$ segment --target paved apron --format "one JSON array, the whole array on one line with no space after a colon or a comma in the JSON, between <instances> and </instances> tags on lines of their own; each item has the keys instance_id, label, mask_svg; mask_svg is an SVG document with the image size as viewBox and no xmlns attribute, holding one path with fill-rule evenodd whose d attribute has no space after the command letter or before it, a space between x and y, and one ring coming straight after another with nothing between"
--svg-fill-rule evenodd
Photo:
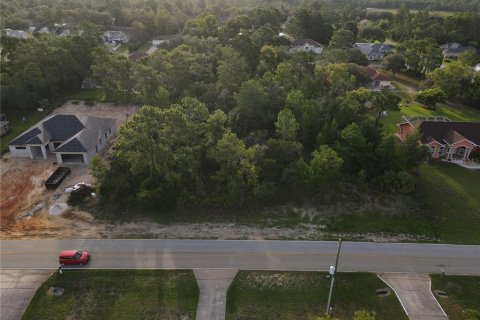
<instances>
[{"instance_id":1,"label":"paved apron","mask_svg":"<svg viewBox=\"0 0 480 320\"><path fill-rule=\"evenodd\" d=\"M196 320L225 320L226 304L226 297L227 291L238 270L230 269L193 269L195 276L200 289L200 293L196 316Z\"/></svg>"},{"instance_id":2,"label":"paved apron","mask_svg":"<svg viewBox=\"0 0 480 320\"><path fill-rule=\"evenodd\" d=\"M46 281L51 272L47 270L0 270L0 320L19 320L28 306L36 291L42 283Z\"/></svg>"},{"instance_id":3,"label":"paved apron","mask_svg":"<svg viewBox=\"0 0 480 320\"><path fill-rule=\"evenodd\" d=\"M406 313L410 320L447 320L448 318L436 299L431 290L431 278L426 274L404 273L386 273L378 275L388 286L392 288L400 301Z\"/></svg>"}]
</instances>

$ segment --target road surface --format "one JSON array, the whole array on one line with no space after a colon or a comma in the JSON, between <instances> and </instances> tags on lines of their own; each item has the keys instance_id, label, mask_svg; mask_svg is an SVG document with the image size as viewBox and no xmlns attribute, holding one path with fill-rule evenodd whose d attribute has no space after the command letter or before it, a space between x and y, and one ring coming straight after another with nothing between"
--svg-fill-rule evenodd
<instances>
[{"instance_id":1,"label":"road surface","mask_svg":"<svg viewBox=\"0 0 480 320\"><path fill-rule=\"evenodd\" d=\"M3 240L0 244L0 268L5 269L58 269L58 254L61 250L76 249L89 251L92 256L91 263L81 268L104 269L201 269L276 270L309 271L327 270L334 262L338 243L327 241L279 241L207 240L151 240L104 239L100 240ZM394 272L459 274L480 276L480 246L467 245L387 243L343 242L338 271L343 272L361 271L366 272Z\"/></svg>"}]
</instances>

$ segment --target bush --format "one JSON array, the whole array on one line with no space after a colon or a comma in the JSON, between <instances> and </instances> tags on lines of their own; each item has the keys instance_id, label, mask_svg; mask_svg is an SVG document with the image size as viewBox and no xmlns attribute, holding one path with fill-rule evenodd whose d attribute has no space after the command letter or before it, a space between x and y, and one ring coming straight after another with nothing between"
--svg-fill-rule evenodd
<instances>
[{"instance_id":1,"label":"bush","mask_svg":"<svg viewBox=\"0 0 480 320\"><path fill-rule=\"evenodd\" d=\"M414 191L415 183L415 178L409 173L405 171L401 171L397 172L393 171L387 171L385 174L377 178L377 183L380 189L387 189L401 193L406 194L412 193Z\"/></svg>"},{"instance_id":2,"label":"bush","mask_svg":"<svg viewBox=\"0 0 480 320\"><path fill-rule=\"evenodd\" d=\"M72 104L77 105L79 104L79 101L75 100L71 102Z\"/></svg>"},{"instance_id":3,"label":"bush","mask_svg":"<svg viewBox=\"0 0 480 320\"><path fill-rule=\"evenodd\" d=\"M85 101L85 105L92 106L96 103L95 102L91 100L87 101Z\"/></svg>"}]
</instances>

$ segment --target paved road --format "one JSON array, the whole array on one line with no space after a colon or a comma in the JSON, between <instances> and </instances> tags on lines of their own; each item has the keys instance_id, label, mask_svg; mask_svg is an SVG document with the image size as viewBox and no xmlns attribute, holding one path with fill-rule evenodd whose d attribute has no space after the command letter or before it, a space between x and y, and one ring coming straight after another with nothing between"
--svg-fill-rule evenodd
<instances>
[{"instance_id":1,"label":"paved road","mask_svg":"<svg viewBox=\"0 0 480 320\"><path fill-rule=\"evenodd\" d=\"M428 274L410 274L402 273L400 274L392 273L380 274L379 276L389 287L393 289L404 309L407 315L410 320L448 320L447 316L437 301L431 290L431 280Z\"/></svg>"},{"instance_id":2,"label":"paved road","mask_svg":"<svg viewBox=\"0 0 480 320\"><path fill-rule=\"evenodd\" d=\"M92 261L86 268L111 269L211 269L266 270L291 270L304 271L327 270L334 262L337 246L337 242L319 241L278 241L204 240L119 240L6 240L0 242L0 267L4 269L56 269L58 265L57 259L59 251L67 249L86 249L92 254ZM352 242L343 242L339 266L340 271L433 273L480 275L480 246L427 244L407 244Z\"/></svg>"}]
</instances>

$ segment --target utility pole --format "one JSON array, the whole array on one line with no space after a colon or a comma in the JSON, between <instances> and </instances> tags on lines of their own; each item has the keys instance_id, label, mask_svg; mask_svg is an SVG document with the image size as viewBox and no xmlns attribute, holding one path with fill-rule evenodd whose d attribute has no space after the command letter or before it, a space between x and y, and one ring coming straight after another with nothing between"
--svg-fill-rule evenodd
<instances>
[{"instance_id":1,"label":"utility pole","mask_svg":"<svg viewBox=\"0 0 480 320\"><path fill-rule=\"evenodd\" d=\"M329 315L330 313L331 298L332 294L335 276L337 270L339 258L341 247L342 241L340 237L339 240L336 258L335 265L336 266L330 266L329 272L331 276L331 282L329 292L327 305L326 310L326 314Z\"/></svg>"}]
</instances>

